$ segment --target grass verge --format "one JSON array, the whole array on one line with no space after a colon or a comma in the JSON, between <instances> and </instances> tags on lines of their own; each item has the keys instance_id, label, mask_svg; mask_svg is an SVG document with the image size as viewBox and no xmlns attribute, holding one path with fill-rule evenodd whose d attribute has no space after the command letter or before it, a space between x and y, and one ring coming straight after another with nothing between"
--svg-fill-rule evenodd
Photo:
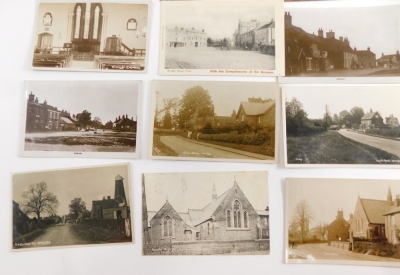
<instances>
[{"instance_id":1,"label":"grass verge","mask_svg":"<svg viewBox=\"0 0 400 275\"><path fill-rule=\"evenodd\" d=\"M24 246L19 246L15 244L18 244L29 243L38 237L44 234L46 231L42 229L37 229L33 231L23 235L21 235L13 239L13 247L16 248L21 248Z\"/></svg>"},{"instance_id":2,"label":"grass verge","mask_svg":"<svg viewBox=\"0 0 400 275\"><path fill-rule=\"evenodd\" d=\"M169 147L162 143L160 139L160 135L154 134L153 135L153 155L162 156L178 156L178 153L173 150Z\"/></svg>"},{"instance_id":3,"label":"grass verge","mask_svg":"<svg viewBox=\"0 0 400 275\"><path fill-rule=\"evenodd\" d=\"M287 137L287 155L288 163L327 164L378 164L377 160L383 159L390 160L400 160L397 156L371 146L365 145L344 137L335 131L327 131L327 132L305 137Z\"/></svg>"},{"instance_id":4,"label":"grass verge","mask_svg":"<svg viewBox=\"0 0 400 275\"><path fill-rule=\"evenodd\" d=\"M104 228L95 226L88 224L79 223L73 225L72 229L79 237L88 242L93 244L100 243L109 243L128 242L132 242L132 235L129 237L126 236L124 232L124 228L120 227L112 227L109 229Z\"/></svg>"},{"instance_id":5,"label":"grass verge","mask_svg":"<svg viewBox=\"0 0 400 275\"><path fill-rule=\"evenodd\" d=\"M201 140L199 141L202 141L200 142L213 144L221 146L240 150L252 153L275 157L275 148L273 147L268 146L264 145L259 146L253 145L248 145L233 143L229 143L217 141Z\"/></svg>"}]
</instances>

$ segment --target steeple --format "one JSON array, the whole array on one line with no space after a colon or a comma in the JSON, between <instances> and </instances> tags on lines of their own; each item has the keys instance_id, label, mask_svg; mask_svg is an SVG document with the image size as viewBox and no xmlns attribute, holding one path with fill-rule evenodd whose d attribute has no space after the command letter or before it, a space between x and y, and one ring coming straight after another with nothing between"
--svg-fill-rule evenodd
<instances>
[{"instance_id":1,"label":"steeple","mask_svg":"<svg viewBox=\"0 0 400 275\"><path fill-rule=\"evenodd\" d=\"M212 197L212 201L215 201L217 198L217 194L215 186L215 184L213 184Z\"/></svg>"},{"instance_id":2,"label":"steeple","mask_svg":"<svg viewBox=\"0 0 400 275\"><path fill-rule=\"evenodd\" d=\"M393 200L392 199L392 195L391 190L389 185L387 196L387 200L390 205L392 204Z\"/></svg>"}]
</instances>

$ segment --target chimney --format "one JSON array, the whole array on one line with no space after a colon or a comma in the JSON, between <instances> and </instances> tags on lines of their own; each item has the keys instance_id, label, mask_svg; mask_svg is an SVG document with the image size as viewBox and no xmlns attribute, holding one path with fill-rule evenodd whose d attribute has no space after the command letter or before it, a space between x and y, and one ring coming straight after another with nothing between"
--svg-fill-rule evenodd
<instances>
[{"instance_id":1,"label":"chimney","mask_svg":"<svg viewBox=\"0 0 400 275\"><path fill-rule=\"evenodd\" d=\"M399 207L400 205L400 195L396 195L396 197L394 205L395 207Z\"/></svg>"},{"instance_id":2,"label":"chimney","mask_svg":"<svg viewBox=\"0 0 400 275\"><path fill-rule=\"evenodd\" d=\"M38 103L39 101L37 96L35 99L35 103Z\"/></svg>"},{"instance_id":3,"label":"chimney","mask_svg":"<svg viewBox=\"0 0 400 275\"><path fill-rule=\"evenodd\" d=\"M319 28L318 32L318 36L321 37L323 37L323 29L321 28Z\"/></svg>"},{"instance_id":4,"label":"chimney","mask_svg":"<svg viewBox=\"0 0 400 275\"><path fill-rule=\"evenodd\" d=\"M44 104L45 105L47 105L47 101L45 99Z\"/></svg>"},{"instance_id":5,"label":"chimney","mask_svg":"<svg viewBox=\"0 0 400 275\"><path fill-rule=\"evenodd\" d=\"M371 114L373 112L371 107L370 110Z\"/></svg>"},{"instance_id":6,"label":"chimney","mask_svg":"<svg viewBox=\"0 0 400 275\"><path fill-rule=\"evenodd\" d=\"M285 12L285 26L291 26L292 24L292 15L291 17L290 12Z\"/></svg>"},{"instance_id":7,"label":"chimney","mask_svg":"<svg viewBox=\"0 0 400 275\"><path fill-rule=\"evenodd\" d=\"M349 46L350 46L350 45L349 41L347 37L344 38L344 43Z\"/></svg>"},{"instance_id":8,"label":"chimney","mask_svg":"<svg viewBox=\"0 0 400 275\"><path fill-rule=\"evenodd\" d=\"M350 213L350 220L353 220L353 215L354 214Z\"/></svg>"},{"instance_id":9,"label":"chimney","mask_svg":"<svg viewBox=\"0 0 400 275\"><path fill-rule=\"evenodd\" d=\"M331 39L331 38L335 39L335 31L334 33L331 29L330 31L326 33L326 37L327 39Z\"/></svg>"},{"instance_id":10,"label":"chimney","mask_svg":"<svg viewBox=\"0 0 400 275\"><path fill-rule=\"evenodd\" d=\"M107 196L107 200L110 200L111 198L111 196Z\"/></svg>"},{"instance_id":11,"label":"chimney","mask_svg":"<svg viewBox=\"0 0 400 275\"><path fill-rule=\"evenodd\" d=\"M33 93L31 92L29 95L29 99L28 100L29 102L33 102L35 97Z\"/></svg>"},{"instance_id":12,"label":"chimney","mask_svg":"<svg viewBox=\"0 0 400 275\"><path fill-rule=\"evenodd\" d=\"M343 41L343 37L341 36L340 35L339 39L342 43Z\"/></svg>"},{"instance_id":13,"label":"chimney","mask_svg":"<svg viewBox=\"0 0 400 275\"><path fill-rule=\"evenodd\" d=\"M265 210L265 211L269 211L269 206L267 206Z\"/></svg>"},{"instance_id":14,"label":"chimney","mask_svg":"<svg viewBox=\"0 0 400 275\"><path fill-rule=\"evenodd\" d=\"M396 54L399 55L399 50L398 51L397 49Z\"/></svg>"},{"instance_id":15,"label":"chimney","mask_svg":"<svg viewBox=\"0 0 400 275\"><path fill-rule=\"evenodd\" d=\"M384 55L384 53L382 53L382 58Z\"/></svg>"},{"instance_id":16,"label":"chimney","mask_svg":"<svg viewBox=\"0 0 400 275\"><path fill-rule=\"evenodd\" d=\"M367 50L370 51L370 47L368 47Z\"/></svg>"},{"instance_id":17,"label":"chimney","mask_svg":"<svg viewBox=\"0 0 400 275\"><path fill-rule=\"evenodd\" d=\"M358 48L354 47L354 51L357 51L357 49Z\"/></svg>"},{"instance_id":18,"label":"chimney","mask_svg":"<svg viewBox=\"0 0 400 275\"><path fill-rule=\"evenodd\" d=\"M343 210L338 210L337 215L337 219L343 219Z\"/></svg>"}]
</instances>

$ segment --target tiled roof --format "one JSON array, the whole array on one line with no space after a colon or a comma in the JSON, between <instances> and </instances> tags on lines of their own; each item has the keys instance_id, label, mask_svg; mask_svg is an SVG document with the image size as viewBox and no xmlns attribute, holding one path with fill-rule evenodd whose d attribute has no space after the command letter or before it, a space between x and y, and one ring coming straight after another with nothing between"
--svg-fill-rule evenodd
<instances>
[{"instance_id":1,"label":"tiled roof","mask_svg":"<svg viewBox=\"0 0 400 275\"><path fill-rule=\"evenodd\" d=\"M247 116L248 115L259 115L263 114L273 106L275 105L275 100L271 100L271 101L263 103L253 102L241 102L241 106L242 106Z\"/></svg>"},{"instance_id":2,"label":"tiled roof","mask_svg":"<svg viewBox=\"0 0 400 275\"><path fill-rule=\"evenodd\" d=\"M63 117L61 117L61 120L65 123L70 124L74 124L74 122L72 122L69 118Z\"/></svg>"},{"instance_id":3,"label":"tiled roof","mask_svg":"<svg viewBox=\"0 0 400 275\"><path fill-rule=\"evenodd\" d=\"M111 208L115 208L120 207L120 202L114 199L102 199L104 200L93 201L93 206L99 206L103 208L104 209Z\"/></svg>"},{"instance_id":4,"label":"tiled roof","mask_svg":"<svg viewBox=\"0 0 400 275\"><path fill-rule=\"evenodd\" d=\"M372 119L377 112L370 112L366 114L362 117L362 120L368 120Z\"/></svg>"},{"instance_id":5,"label":"tiled roof","mask_svg":"<svg viewBox=\"0 0 400 275\"><path fill-rule=\"evenodd\" d=\"M377 224L383 224L385 223L384 214L388 212L390 210L390 206L388 202L386 201L381 200L363 199L360 198L361 205L362 205L368 219L370 223Z\"/></svg>"},{"instance_id":6,"label":"tiled roof","mask_svg":"<svg viewBox=\"0 0 400 275\"><path fill-rule=\"evenodd\" d=\"M389 215L393 214L398 213L400 212L400 206L390 209L387 213L383 214L385 215Z\"/></svg>"}]
</instances>

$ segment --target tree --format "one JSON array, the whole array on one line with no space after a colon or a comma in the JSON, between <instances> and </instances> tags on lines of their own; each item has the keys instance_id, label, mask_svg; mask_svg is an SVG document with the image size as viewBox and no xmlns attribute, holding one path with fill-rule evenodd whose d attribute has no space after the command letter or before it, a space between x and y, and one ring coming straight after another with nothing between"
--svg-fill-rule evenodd
<instances>
[{"instance_id":1,"label":"tree","mask_svg":"<svg viewBox=\"0 0 400 275\"><path fill-rule=\"evenodd\" d=\"M286 101L286 130L288 135L298 135L299 133L299 129L305 126L305 121L307 118L307 113L303 110L303 106L301 102L295 98L294 98L290 101Z\"/></svg>"},{"instance_id":2,"label":"tree","mask_svg":"<svg viewBox=\"0 0 400 275\"><path fill-rule=\"evenodd\" d=\"M36 214L38 221L42 213L46 213L52 215L56 213L56 210L59 204L57 197L55 195L48 191L47 184L44 182L39 182L41 183L31 184L28 189L22 193L22 198L25 200L21 203L20 203L22 211L27 215L32 213Z\"/></svg>"},{"instance_id":3,"label":"tree","mask_svg":"<svg viewBox=\"0 0 400 275\"><path fill-rule=\"evenodd\" d=\"M208 91L202 87L197 85L186 90L179 103L179 111L177 117L180 129L191 126L187 126L192 122L195 124L197 120L202 118L204 120L209 116L214 116L214 106L210 95Z\"/></svg>"},{"instance_id":4,"label":"tree","mask_svg":"<svg viewBox=\"0 0 400 275\"><path fill-rule=\"evenodd\" d=\"M162 128L165 129L171 129L172 127L172 117L170 113L168 112L170 111L166 111L164 117L163 116Z\"/></svg>"},{"instance_id":5,"label":"tree","mask_svg":"<svg viewBox=\"0 0 400 275\"><path fill-rule=\"evenodd\" d=\"M95 117L92 122L91 125L97 129L102 127L103 125L101 119L99 117Z\"/></svg>"},{"instance_id":6,"label":"tree","mask_svg":"<svg viewBox=\"0 0 400 275\"><path fill-rule=\"evenodd\" d=\"M163 101L163 106L160 110L158 107L158 104L157 104L155 112L154 122L154 126L155 128L159 128L159 119L158 117L163 113L168 112L171 114L172 110L174 113L178 107L179 103L179 99L175 97L176 98L164 98ZM158 101L159 93L157 92L156 91L157 97L157 103Z\"/></svg>"},{"instance_id":7,"label":"tree","mask_svg":"<svg viewBox=\"0 0 400 275\"><path fill-rule=\"evenodd\" d=\"M353 107L350 111L351 118L351 122L353 127L358 128L361 123L361 120L364 115L364 113L363 108L355 106L357 107Z\"/></svg>"},{"instance_id":8,"label":"tree","mask_svg":"<svg viewBox=\"0 0 400 275\"><path fill-rule=\"evenodd\" d=\"M328 229L328 224L325 222L321 222L317 225L316 230L316 232L321 236L321 240L324 240L325 238L325 234L327 233Z\"/></svg>"},{"instance_id":9,"label":"tree","mask_svg":"<svg viewBox=\"0 0 400 275\"><path fill-rule=\"evenodd\" d=\"M107 122L104 127L106 129L112 129L113 128L113 124L111 120Z\"/></svg>"},{"instance_id":10,"label":"tree","mask_svg":"<svg viewBox=\"0 0 400 275\"><path fill-rule=\"evenodd\" d=\"M77 119L80 126L85 127L91 124L91 113L86 110L85 109L82 113L78 113L76 116Z\"/></svg>"},{"instance_id":11,"label":"tree","mask_svg":"<svg viewBox=\"0 0 400 275\"><path fill-rule=\"evenodd\" d=\"M313 214L310 206L306 200L301 200L296 206L294 213L293 212L292 222L297 225L300 230L301 240L303 243L307 238L308 240L309 228L309 224L312 219L313 221Z\"/></svg>"},{"instance_id":12,"label":"tree","mask_svg":"<svg viewBox=\"0 0 400 275\"><path fill-rule=\"evenodd\" d=\"M207 45L213 45L213 40L211 38L207 38Z\"/></svg>"},{"instance_id":13,"label":"tree","mask_svg":"<svg viewBox=\"0 0 400 275\"><path fill-rule=\"evenodd\" d=\"M74 198L69 205L70 213L72 215L76 218L80 215L78 214L84 213L84 212L86 209L86 203L80 198Z\"/></svg>"}]
</instances>

